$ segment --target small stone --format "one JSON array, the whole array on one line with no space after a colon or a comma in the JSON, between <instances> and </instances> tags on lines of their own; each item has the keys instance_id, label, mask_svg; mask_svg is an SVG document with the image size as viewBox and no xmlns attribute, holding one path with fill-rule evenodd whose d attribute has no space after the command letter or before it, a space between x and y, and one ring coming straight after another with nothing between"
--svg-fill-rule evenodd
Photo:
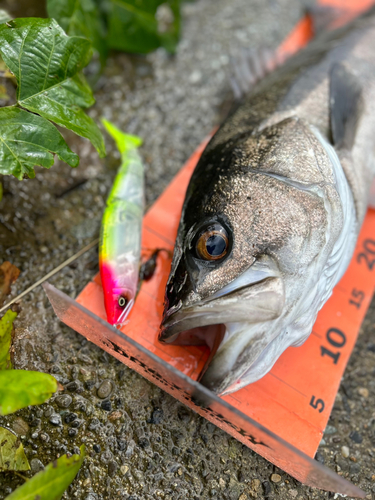
<instances>
[{"instance_id":1,"label":"small stone","mask_svg":"<svg viewBox=\"0 0 375 500\"><path fill-rule=\"evenodd\" d=\"M79 387L79 383L76 381L72 381L66 385L66 389L70 391L71 392L76 392Z\"/></svg>"},{"instance_id":2,"label":"small stone","mask_svg":"<svg viewBox=\"0 0 375 500\"><path fill-rule=\"evenodd\" d=\"M98 500L98 499L97 495L93 493L89 493L85 498L84 500Z\"/></svg>"},{"instance_id":3,"label":"small stone","mask_svg":"<svg viewBox=\"0 0 375 500\"><path fill-rule=\"evenodd\" d=\"M85 412L86 410L86 406L87 406L86 402L80 399L79 399L77 400L76 400L73 407L75 411L81 411Z\"/></svg>"},{"instance_id":4,"label":"small stone","mask_svg":"<svg viewBox=\"0 0 375 500\"><path fill-rule=\"evenodd\" d=\"M369 394L369 392L367 388L359 388L358 391L359 394L365 398L368 398Z\"/></svg>"},{"instance_id":5,"label":"small stone","mask_svg":"<svg viewBox=\"0 0 375 500\"><path fill-rule=\"evenodd\" d=\"M139 443L138 443L141 448L146 448L150 446L150 442L149 441L146 437L143 437L139 439Z\"/></svg>"},{"instance_id":6,"label":"small stone","mask_svg":"<svg viewBox=\"0 0 375 500\"><path fill-rule=\"evenodd\" d=\"M106 400L101 403L101 408L106 411L109 412L112 410L112 405L110 400Z\"/></svg>"},{"instance_id":7,"label":"small stone","mask_svg":"<svg viewBox=\"0 0 375 500\"><path fill-rule=\"evenodd\" d=\"M325 430L324 433L324 434L329 435L333 434L337 432L337 430L334 426L328 425L327 425Z\"/></svg>"},{"instance_id":8,"label":"small stone","mask_svg":"<svg viewBox=\"0 0 375 500\"><path fill-rule=\"evenodd\" d=\"M162 422L163 418L163 413L162 409L158 408L155 408L155 409L153 412L149 421L149 423L154 424L159 424Z\"/></svg>"},{"instance_id":9,"label":"small stone","mask_svg":"<svg viewBox=\"0 0 375 500\"><path fill-rule=\"evenodd\" d=\"M21 436L26 436L29 431L29 426L23 419L19 417L20 418L16 418L12 425L12 427L15 433Z\"/></svg>"},{"instance_id":10,"label":"small stone","mask_svg":"<svg viewBox=\"0 0 375 500\"><path fill-rule=\"evenodd\" d=\"M87 355L82 353L79 353L78 358L83 362L87 364L93 364L93 362L91 358ZM82 372L82 369L81 370Z\"/></svg>"},{"instance_id":11,"label":"small stone","mask_svg":"<svg viewBox=\"0 0 375 500\"><path fill-rule=\"evenodd\" d=\"M43 441L45 442L49 442L50 440L50 436L47 434L42 432L42 433L39 434L39 438Z\"/></svg>"},{"instance_id":12,"label":"small stone","mask_svg":"<svg viewBox=\"0 0 375 500\"><path fill-rule=\"evenodd\" d=\"M346 446L342 446L341 449L341 453L344 458L345 458L349 457L350 451L348 447Z\"/></svg>"},{"instance_id":13,"label":"small stone","mask_svg":"<svg viewBox=\"0 0 375 500\"><path fill-rule=\"evenodd\" d=\"M127 447L125 454L126 458L128 459L132 456L134 452L135 442L132 440L131 440ZM154 455L154 460L155 458L155 453Z\"/></svg>"},{"instance_id":14,"label":"small stone","mask_svg":"<svg viewBox=\"0 0 375 500\"><path fill-rule=\"evenodd\" d=\"M120 419L122 415L122 412L119 410L114 410L116 411L112 411L108 416L108 420L112 421Z\"/></svg>"},{"instance_id":15,"label":"small stone","mask_svg":"<svg viewBox=\"0 0 375 500\"><path fill-rule=\"evenodd\" d=\"M49 418L49 422L53 425L56 426L60 426L62 423L61 416L58 414L54 414Z\"/></svg>"},{"instance_id":16,"label":"small stone","mask_svg":"<svg viewBox=\"0 0 375 500\"><path fill-rule=\"evenodd\" d=\"M269 481L265 481L261 484L263 484L264 492L264 496L269 496L270 492L271 494L272 489L270 484Z\"/></svg>"},{"instance_id":17,"label":"small stone","mask_svg":"<svg viewBox=\"0 0 375 500\"><path fill-rule=\"evenodd\" d=\"M246 494L244 493L242 493L239 498L238 500L247 500L248 498Z\"/></svg>"},{"instance_id":18,"label":"small stone","mask_svg":"<svg viewBox=\"0 0 375 500\"><path fill-rule=\"evenodd\" d=\"M315 460L322 464L326 463L325 462L325 459L323 454L318 451L315 456Z\"/></svg>"},{"instance_id":19,"label":"small stone","mask_svg":"<svg viewBox=\"0 0 375 500\"><path fill-rule=\"evenodd\" d=\"M49 406L44 410L44 416L47 418L54 414L55 412L53 407Z\"/></svg>"},{"instance_id":20,"label":"small stone","mask_svg":"<svg viewBox=\"0 0 375 500\"><path fill-rule=\"evenodd\" d=\"M107 449L101 454L100 458L101 462L108 465L111 460L113 459L113 455L111 451Z\"/></svg>"},{"instance_id":21,"label":"small stone","mask_svg":"<svg viewBox=\"0 0 375 500\"><path fill-rule=\"evenodd\" d=\"M39 472L44 469L44 465L43 464L39 459L35 458L30 461L31 472L35 473Z\"/></svg>"},{"instance_id":22,"label":"small stone","mask_svg":"<svg viewBox=\"0 0 375 500\"><path fill-rule=\"evenodd\" d=\"M192 414L186 407L182 406L178 408L178 413L177 411L178 418L184 422L186 424L188 424L190 422ZM210 430L209 425L213 425L211 424L207 424L207 428L210 433Z\"/></svg>"},{"instance_id":23,"label":"small stone","mask_svg":"<svg viewBox=\"0 0 375 500\"><path fill-rule=\"evenodd\" d=\"M68 431L68 435L71 437L75 437L76 436L78 432L77 429L70 428Z\"/></svg>"},{"instance_id":24,"label":"small stone","mask_svg":"<svg viewBox=\"0 0 375 500\"><path fill-rule=\"evenodd\" d=\"M122 439L118 439L117 444L119 451L125 451L127 444L126 440Z\"/></svg>"},{"instance_id":25,"label":"small stone","mask_svg":"<svg viewBox=\"0 0 375 500\"><path fill-rule=\"evenodd\" d=\"M78 418L78 415L76 413L70 412L71 413L67 413L64 418L65 423L69 423L68 424L72 422Z\"/></svg>"},{"instance_id":26,"label":"small stone","mask_svg":"<svg viewBox=\"0 0 375 500\"><path fill-rule=\"evenodd\" d=\"M349 435L350 439L356 443L358 444L362 443L363 439L362 435L356 431L352 431Z\"/></svg>"},{"instance_id":27,"label":"small stone","mask_svg":"<svg viewBox=\"0 0 375 500\"><path fill-rule=\"evenodd\" d=\"M120 470L123 475L124 475L128 472L129 468L127 465L124 465L120 467Z\"/></svg>"},{"instance_id":28,"label":"small stone","mask_svg":"<svg viewBox=\"0 0 375 500\"><path fill-rule=\"evenodd\" d=\"M38 427L40 425L41 421L41 419L39 418L35 418L29 423L30 427Z\"/></svg>"},{"instance_id":29,"label":"small stone","mask_svg":"<svg viewBox=\"0 0 375 500\"><path fill-rule=\"evenodd\" d=\"M118 466L117 462L113 461L110 461L108 464L108 473L110 477L114 476L118 468Z\"/></svg>"},{"instance_id":30,"label":"small stone","mask_svg":"<svg viewBox=\"0 0 375 500\"><path fill-rule=\"evenodd\" d=\"M39 437L39 434L36 432L31 434L31 438L35 440L36 439Z\"/></svg>"},{"instance_id":31,"label":"small stone","mask_svg":"<svg viewBox=\"0 0 375 500\"><path fill-rule=\"evenodd\" d=\"M191 74L189 78L190 83L195 84L201 81L202 77L202 73L198 70L194 70Z\"/></svg>"},{"instance_id":32,"label":"small stone","mask_svg":"<svg viewBox=\"0 0 375 500\"><path fill-rule=\"evenodd\" d=\"M101 450L101 446L99 444L95 444L93 445L93 449L96 453L100 453Z\"/></svg>"},{"instance_id":33,"label":"small stone","mask_svg":"<svg viewBox=\"0 0 375 500\"><path fill-rule=\"evenodd\" d=\"M179 468L178 468L177 472L180 477L183 473L183 471L181 467Z\"/></svg>"},{"instance_id":34,"label":"small stone","mask_svg":"<svg viewBox=\"0 0 375 500\"><path fill-rule=\"evenodd\" d=\"M99 427L100 427L100 421L96 418L94 417L90 422L87 430L94 431Z\"/></svg>"},{"instance_id":35,"label":"small stone","mask_svg":"<svg viewBox=\"0 0 375 500\"><path fill-rule=\"evenodd\" d=\"M82 422L82 420L75 420L71 423L71 427L77 429L81 426Z\"/></svg>"},{"instance_id":36,"label":"small stone","mask_svg":"<svg viewBox=\"0 0 375 500\"><path fill-rule=\"evenodd\" d=\"M360 472L360 468L361 469L359 464L357 463L352 463L349 470L350 474L357 474Z\"/></svg>"},{"instance_id":37,"label":"small stone","mask_svg":"<svg viewBox=\"0 0 375 500\"><path fill-rule=\"evenodd\" d=\"M258 479L252 479L251 484L251 488L256 491L259 491L261 486L261 481Z\"/></svg>"},{"instance_id":38,"label":"small stone","mask_svg":"<svg viewBox=\"0 0 375 500\"><path fill-rule=\"evenodd\" d=\"M99 387L97 391L97 394L99 398L104 399L108 397L111 393L113 389L113 386L111 381L109 380L104 380Z\"/></svg>"},{"instance_id":39,"label":"small stone","mask_svg":"<svg viewBox=\"0 0 375 500\"><path fill-rule=\"evenodd\" d=\"M71 377L74 381L75 380L78 378L79 374L79 370L78 366L73 366L71 370Z\"/></svg>"},{"instance_id":40,"label":"small stone","mask_svg":"<svg viewBox=\"0 0 375 500\"><path fill-rule=\"evenodd\" d=\"M275 483L277 483L281 481L281 476L278 474L272 474L271 477L271 481Z\"/></svg>"},{"instance_id":41,"label":"small stone","mask_svg":"<svg viewBox=\"0 0 375 500\"><path fill-rule=\"evenodd\" d=\"M91 390L95 385L95 381L91 380L87 380L85 383L85 387L87 390Z\"/></svg>"},{"instance_id":42,"label":"small stone","mask_svg":"<svg viewBox=\"0 0 375 500\"><path fill-rule=\"evenodd\" d=\"M290 490L289 491L289 495L293 497L291 498L295 498L298 494L298 491L296 489L292 489Z\"/></svg>"}]
</instances>

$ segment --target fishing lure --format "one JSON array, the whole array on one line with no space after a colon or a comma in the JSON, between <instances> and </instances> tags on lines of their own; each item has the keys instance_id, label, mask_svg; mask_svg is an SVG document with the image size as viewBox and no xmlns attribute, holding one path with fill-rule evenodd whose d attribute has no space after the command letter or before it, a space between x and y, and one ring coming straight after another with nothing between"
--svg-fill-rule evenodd
<instances>
[{"instance_id":1,"label":"fishing lure","mask_svg":"<svg viewBox=\"0 0 375 500\"><path fill-rule=\"evenodd\" d=\"M99 258L100 272L104 295L105 306L108 322L116 326L123 325L134 303L137 289L141 248L142 221L144 210L144 167L137 149L142 143L141 139L136 136L125 134L104 118L102 121L106 129L116 142L117 147L121 154L122 162L107 200L102 222L99 251Z\"/></svg>"}]
</instances>

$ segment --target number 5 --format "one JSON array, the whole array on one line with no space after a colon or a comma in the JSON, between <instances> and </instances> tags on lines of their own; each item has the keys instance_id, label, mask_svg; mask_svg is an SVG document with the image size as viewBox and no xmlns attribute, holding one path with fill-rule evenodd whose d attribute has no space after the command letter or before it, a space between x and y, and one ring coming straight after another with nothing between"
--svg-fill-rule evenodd
<instances>
[{"instance_id":1,"label":"number 5","mask_svg":"<svg viewBox=\"0 0 375 500\"><path fill-rule=\"evenodd\" d=\"M318 409L319 413L323 412L323 411L325 407L324 401L321 399L319 399L315 400L315 396L312 396L310 403L310 407L311 405L314 409ZM320 409L317 408L320 406Z\"/></svg>"}]
</instances>

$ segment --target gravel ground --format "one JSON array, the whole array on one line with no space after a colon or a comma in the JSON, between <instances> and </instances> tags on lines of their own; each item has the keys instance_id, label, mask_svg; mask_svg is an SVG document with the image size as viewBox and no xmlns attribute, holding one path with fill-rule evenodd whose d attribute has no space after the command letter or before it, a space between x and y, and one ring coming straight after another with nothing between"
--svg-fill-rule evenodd
<instances>
[{"instance_id":1,"label":"gravel ground","mask_svg":"<svg viewBox=\"0 0 375 500\"><path fill-rule=\"evenodd\" d=\"M86 444L88 456L79 475L62 498L84 500L119 499L227 499L274 498L287 499L330 498L334 496L304 486L257 455L88 342L56 319L43 291L39 288L24 298L15 326L14 359L16 368L51 372L65 387L65 391L41 406L23 410L0 420L0 425L8 425L21 436L34 473L55 458L67 452L75 452L82 442ZM241 47L277 46L302 14L303 4L297 0L270 0L263 2L244 0L200 0L183 5L183 38L174 57L160 50L146 57L132 57L122 54L113 55L96 87L97 104L91 111L92 117L106 116L124 130L142 136L145 140L142 152L147 164L147 203L152 203L201 141L218 122L231 95L228 80L230 54L238 52ZM68 142L81 155L81 165L75 171L57 161L49 173L38 168L36 179L21 182L4 177L4 198L0 205L0 234L1 256L21 269L21 276L13 288L13 297L98 235L103 207L116 170L118 155L108 143L109 156L102 162L87 142L66 134ZM375 490L375 406L371 403L375 393L374 369L375 343L371 338L375 321L375 306L373 302L341 385L331 418L316 458L363 488L371 499ZM73 298L97 271L97 252L92 250L50 281ZM11 472L0 475L0 500L23 481ZM8 7L16 3L8 0Z\"/></svg>"}]
</instances>

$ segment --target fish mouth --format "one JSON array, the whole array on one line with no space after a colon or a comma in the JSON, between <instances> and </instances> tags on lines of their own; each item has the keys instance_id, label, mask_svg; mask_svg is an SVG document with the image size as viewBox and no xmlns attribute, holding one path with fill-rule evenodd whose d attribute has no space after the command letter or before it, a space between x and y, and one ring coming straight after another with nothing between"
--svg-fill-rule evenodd
<instances>
[{"instance_id":1,"label":"fish mouth","mask_svg":"<svg viewBox=\"0 0 375 500\"><path fill-rule=\"evenodd\" d=\"M283 310L285 299L283 280L279 277L269 277L260 281L222 295L218 294L207 299L186 307L180 303L165 311L160 333L159 340L164 343L178 345L199 345L206 344L210 349L210 355L198 379L207 380L207 386L216 393L223 393L224 388L222 384L217 385L209 381L210 377L204 376L212 360L222 344L230 337L233 328L227 326L237 324L236 330L273 320L279 317Z\"/></svg>"}]
</instances>

